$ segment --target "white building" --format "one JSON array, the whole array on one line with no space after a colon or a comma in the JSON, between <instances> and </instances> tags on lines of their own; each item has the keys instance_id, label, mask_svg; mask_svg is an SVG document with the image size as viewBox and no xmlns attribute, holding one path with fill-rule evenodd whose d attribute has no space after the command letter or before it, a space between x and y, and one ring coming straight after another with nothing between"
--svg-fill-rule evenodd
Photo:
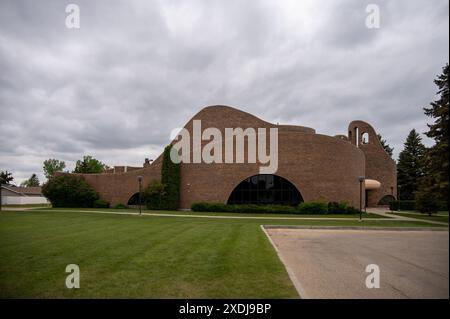
<instances>
[{"instance_id":1,"label":"white building","mask_svg":"<svg viewBox=\"0 0 450 319\"><path fill-rule=\"evenodd\" d=\"M13 205L36 204L45 204L50 202L43 196L41 191L41 187L19 187L11 185L7 185L3 184L1 187L1 205Z\"/></svg>"}]
</instances>

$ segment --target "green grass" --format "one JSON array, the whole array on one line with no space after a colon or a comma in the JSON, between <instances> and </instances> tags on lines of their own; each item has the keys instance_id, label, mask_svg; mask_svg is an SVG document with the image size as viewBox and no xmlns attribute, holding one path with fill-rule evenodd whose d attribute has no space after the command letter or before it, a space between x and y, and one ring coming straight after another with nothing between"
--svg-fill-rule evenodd
<instances>
[{"instance_id":1,"label":"green grass","mask_svg":"<svg viewBox=\"0 0 450 319\"><path fill-rule=\"evenodd\" d=\"M395 213L395 215L399 215L400 216L414 218L424 220L436 221L440 222L444 222L448 223L449 221L449 216L439 215L431 215L431 216L424 214L417 214L399 213Z\"/></svg>"},{"instance_id":2,"label":"green grass","mask_svg":"<svg viewBox=\"0 0 450 319\"><path fill-rule=\"evenodd\" d=\"M297 298L297 294L284 268L271 245L260 228L261 220L133 216L55 210L47 211L0 212L0 298ZM433 226L420 222L384 220L346 221L345 220L264 220L264 224L281 225L394 226ZM81 288L69 290L65 286L65 267L69 264L78 264L81 271Z\"/></svg>"},{"instance_id":3,"label":"green grass","mask_svg":"<svg viewBox=\"0 0 450 319\"><path fill-rule=\"evenodd\" d=\"M392 211L389 213L395 213L393 214L399 213L414 214L418 214L422 215L419 211L409 210L402 210L400 211ZM438 213L433 215L443 216L447 216L449 215L449 211L438 211Z\"/></svg>"},{"instance_id":4,"label":"green grass","mask_svg":"<svg viewBox=\"0 0 450 319\"><path fill-rule=\"evenodd\" d=\"M2 209L6 210L8 208L50 208L51 206L51 204L9 204L7 205L3 204L2 207Z\"/></svg>"},{"instance_id":5,"label":"green grass","mask_svg":"<svg viewBox=\"0 0 450 319\"><path fill-rule=\"evenodd\" d=\"M324 215L312 214L251 214L237 213L215 212L204 212L182 211L165 211L149 210L143 209L142 212L145 213L149 213L169 215L183 215L190 216L188 215L213 216L218 216L247 217L263 217L265 220L267 217L284 218L303 218L301 217L310 218L350 218L359 219L359 214L328 214ZM136 213L139 211L136 209L114 209L90 208L85 210L95 211L99 211L129 213ZM363 213L362 216L364 218L390 218L379 215L368 213ZM79 210L73 208L58 208L58 210L68 211ZM48 209L39 209L44 211L48 211Z\"/></svg>"}]
</instances>

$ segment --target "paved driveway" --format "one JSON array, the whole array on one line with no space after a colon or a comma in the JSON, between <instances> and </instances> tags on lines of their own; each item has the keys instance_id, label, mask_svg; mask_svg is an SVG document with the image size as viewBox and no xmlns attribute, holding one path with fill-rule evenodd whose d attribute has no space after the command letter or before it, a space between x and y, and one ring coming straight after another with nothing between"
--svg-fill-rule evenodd
<instances>
[{"instance_id":1,"label":"paved driveway","mask_svg":"<svg viewBox=\"0 0 450 319\"><path fill-rule=\"evenodd\" d=\"M411 231L355 230L295 229L286 229L268 228L267 232L275 245L281 258L300 290L302 298L449 298L449 231ZM365 271L368 264L375 264L379 266L380 272L380 288L367 289L366 284L366 277L370 274Z\"/></svg>"}]
</instances>

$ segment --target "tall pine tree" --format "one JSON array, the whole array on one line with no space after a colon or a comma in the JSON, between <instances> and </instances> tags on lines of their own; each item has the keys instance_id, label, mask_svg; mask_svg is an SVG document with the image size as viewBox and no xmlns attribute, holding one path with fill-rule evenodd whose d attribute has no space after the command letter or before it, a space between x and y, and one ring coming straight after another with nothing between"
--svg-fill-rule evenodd
<instances>
[{"instance_id":1,"label":"tall pine tree","mask_svg":"<svg viewBox=\"0 0 450 319\"><path fill-rule=\"evenodd\" d=\"M429 107L424 108L425 114L435 120L432 124L428 124L429 130L426 134L429 137L434 139L435 143L431 148L427 149L425 156L425 175L421 180L419 189L415 196L416 204L416 208L423 213L431 214L435 212L439 209L444 209L444 206L437 203L440 201L447 204L445 209L448 209L449 183L449 129L449 91L448 78L449 66L448 64L443 68L443 72L434 82L438 87L438 91L439 99L431 103Z\"/></svg>"},{"instance_id":2,"label":"tall pine tree","mask_svg":"<svg viewBox=\"0 0 450 319\"><path fill-rule=\"evenodd\" d=\"M431 103L429 107L424 108L425 114L435 120L432 124L428 124L429 130L426 135L434 140L435 144L429 148L426 154L426 166L428 179L424 181L424 188L438 195L441 200L448 202L449 190L449 89L448 78L449 66L448 64L443 68L443 72L434 82L438 87L438 91L439 99Z\"/></svg>"},{"instance_id":3,"label":"tall pine tree","mask_svg":"<svg viewBox=\"0 0 450 319\"><path fill-rule=\"evenodd\" d=\"M400 152L397 167L397 175L398 185L400 189L400 199L406 200L410 200L414 199L415 192L417 191L420 179L424 176L424 157L426 149L422 143L419 134L413 129L409 134L404 145L404 149Z\"/></svg>"}]
</instances>

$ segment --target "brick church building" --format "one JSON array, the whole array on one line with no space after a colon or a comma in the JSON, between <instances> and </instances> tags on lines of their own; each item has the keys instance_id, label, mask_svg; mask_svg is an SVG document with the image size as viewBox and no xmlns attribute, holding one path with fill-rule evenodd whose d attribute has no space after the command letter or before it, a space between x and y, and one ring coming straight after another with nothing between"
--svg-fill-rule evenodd
<instances>
[{"instance_id":1,"label":"brick church building","mask_svg":"<svg viewBox=\"0 0 450 319\"><path fill-rule=\"evenodd\" d=\"M297 204L303 201L344 201L355 207L359 207L360 198L368 206L384 205L396 197L396 164L385 151L371 125L362 121L354 121L349 124L346 135L329 136L316 133L314 129L301 126L273 124L262 120L250 114L228 106L207 106L191 118L184 127L188 132L192 132L194 120L201 120L202 127L212 127L224 132L225 128L255 128L278 128L278 162L277 171L273 174L260 174L260 163L181 163L180 209L189 209L193 202L203 202L281 204ZM144 187L153 180L159 180L161 176L162 155L151 163L147 159L142 167L117 166L101 174L82 174L88 183L99 193L100 197L114 205L119 203L131 205L136 202L138 190L138 177L142 175Z\"/></svg>"}]
</instances>

